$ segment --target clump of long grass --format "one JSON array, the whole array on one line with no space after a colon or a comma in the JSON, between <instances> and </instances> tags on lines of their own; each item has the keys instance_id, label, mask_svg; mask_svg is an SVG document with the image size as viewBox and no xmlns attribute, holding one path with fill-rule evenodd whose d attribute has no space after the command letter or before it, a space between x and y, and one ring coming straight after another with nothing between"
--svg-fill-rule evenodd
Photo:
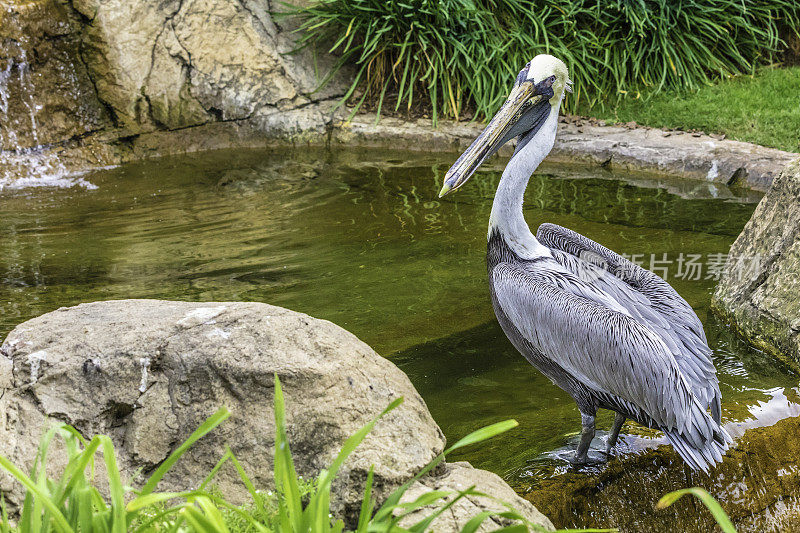
<instances>
[{"instance_id":1,"label":"clump of long grass","mask_svg":"<svg viewBox=\"0 0 800 533\"><path fill-rule=\"evenodd\" d=\"M130 530L131 526L139 521L147 510L160 509L167 500L194 498L195 491L176 493L153 492L158 483L180 457L197 441L230 416L228 410L223 408L209 418L155 470L135 496L126 505L125 496L133 490L123 484L112 441L107 435L97 435L88 442L76 429L64 424L56 425L43 436L30 475L26 474L0 454L0 467L9 473L27 489L18 522L12 527L3 501L0 517L0 533L48 533L52 531L60 533L87 533L100 532L123 533ZM68 461L59 477L49 477L47 470L48 452L55 436L63 439ZM97 488L94 476L94 463L97 452L102 455L107 477L109 498L105 498ZM151 531L153 525L178 513L179 507L172 507L156 514L134 531Z\"/></svg>"},{"instance_id":2,"label":"clump of long grass","mask_svg":"<svg viewBox=\"0 0 800 533\"><path fill-rule=\"evenodd\" d=\"M643 90L654 94L665 88L693 89L716 78L751 72L758 66L770 63L780 56L786 46L780 31L798 34L800 5L794 0L536 0L408 0L389 2L382 0L323 0L289 11L305 19L299 29L302 45L317 43L340 55L339 66L353 64L357 74L344 100L350 99L361 90L356 109L367 99L374 101L379 115L389 93L395 110L410 109L416 99L428 100L434 121L440 115L458 118L467 107L484 118L496 112L517 72L535 55L548 52L566 61L574 82L575 94L566 105L574 110L582 101L591 105Z\"/></svg>"},{"instance_id":3,"label":"clump of long grass","mask_svg":"<svg viewBox=\"0 0 800 533\"><path fill-rule=\"evenodd\" d=\"M332 518L330 506L332 482L347 458L364 439L379 419L402 403L402 398L395 400L381 413L346 440L334 461L313 480L304 480L296 472L286 432L284 400L280 380L275 376L274 412L276 424L274 470L275 492L258 491L229 447L197 489L184 492L155 492L158 483L190 446L230 416L228 409L222 408L207 420L157 468L140 490L123 484L110 437L100 435L87 442L75 429L63 424L55 426L43 436L30 476L0 454L0 466L26 487L26 494L18 521L12 525L4 503L0 506L0 533L125 533L196 531L202 533L254 532L311 533L338 533L344 530L343 520ZM461 491L431 491L409 502L401 501L410 485L440 464L451 451L480 442L515 427L517 423L510 419L478 430L460 440L426 466L413 478L394 491L377 507L373 497L373 470L368 473L356 532L420 533L427 530L435 519L462 499L471 496L490 497L471 487ZM234 506L210 487L216 472L227 462L231 462L252 498L246 506ZM494 516L516 521L507 531L542 531L540 527L506 504L499 502L504 511L478 513L462 529L462 533L474 533L484 522ZM48 451L55 437L64 440L68 463L59 476L52 476L46 471ZM110 495L105 498L96 485L94 464L96 453L102 453ZM432 509L425 517L404 528L399 525L402 520L424 506Z\"/></svg>"},{"instance_id":4,"label":"clump of long grass","mask_svg":"<svg viewBox=\"0 0 800 533\"><path fill-rule=\"evenodd\" d=\"M395 400L381 413L346 440L334 461L313 480L304 480L296 472L286 431L284 399L279 378L275 376L274 412L276 424L274 472L275 492L257 489L229 447L197 489L183 492L156 492L157 485L167 472L193 444L229 417L229 410L222 408L209 418L159 466L140 489L136 490L124 484L116 460L114 447L109 437L100 435L87 442L75 429L63 424L53 427L42 439L30 476L0 454L0 466L25 486L26 492L19 519L14 525L9 517L4 501L0 501L0 533L134 533L195 531L199 533L341 533L345 526L342 520L333 518L330 508L332 482L347 458L365 438L380 418L401 404L402 398ZM403 497L410 486L442 462L447 454L457 449L484 441L516 426L516 421L510 420L482 428L461 439L426 466L415 476L394 491L378 507L373 496L373 469L368 473L358 522L354 531L358 533L421 533L429 530L435 520L463 498L476 496L494 499L504 511L483 511L471 518L461 529L461 533L473 533L492 517L510 520L512 524L498 530L513 533L545 531L507 504L479 491L473 486L461 491L432 490L411 501L403 501ZM235 506L210 487L217 471L230 460L252 499L246 506ZM668 506L685 494L694 494L707 506L726 533L736 532L720 505L702 489L692 488L667 494L659 503L659 509ZM48 450L56 436L64 440L68 461L59 477L51 477L47 471ZM96 486L94 463L97 453L102 454L107 477L109 496L105 497ZM431 510L414 524L399 523L423 507ZM568 531L609 532L614 529L589 529Z\"/></svg>"}]
</instances>

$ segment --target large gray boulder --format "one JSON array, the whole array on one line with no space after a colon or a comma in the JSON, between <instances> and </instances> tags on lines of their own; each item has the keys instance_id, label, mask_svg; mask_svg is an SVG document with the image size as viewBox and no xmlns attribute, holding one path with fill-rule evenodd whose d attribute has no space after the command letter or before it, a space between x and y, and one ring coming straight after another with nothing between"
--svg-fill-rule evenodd
<instances>
[{"instance_id":1,"label":"large gray boulder","mask_svg":"<svg viewBox=\"0 0 800 533\"><path fill-rule=\"evenodd\" d=\"M722 277L714 295L712 306L717 313L730 320L731 324L752 344L772 354L793 366L800 369L800 239L800 158L788 165L774 182L759 204L751 218L731 248Z\"/></svg>"},{"instance_id":2,"label":"large gray boulder","mask_svg":"<svg viewBox=\"0 0 800 533\"><path fill-rule=\"evenodd\" d=\"M16 326L0 348L0 432L0 453L26 468L31 465L40 435L56 420L74 425L86 438L97 433L109 434L116 444L122 471L136 483L149 474L212 413L225 404L233 416L194 446L172 469L159 487L163 490L184 490L198 485L222 455L228 443L257 485L272 488L274 434L273 401L273 375L278 374L285 390L289 438L300 475L312 476L331 463L345 439L401 395L405 403L382 419L346 463L335 490L334 511L350 520L357 514L368 469L375 464L376 494L381 497L413 476L444 449L445 440L423 401L403 372L348 332L327 321L261 303L199 303L146 300L127 300L90 303L57 310ZM223 468L215 480L224 494L233 501L246 501L246 492L233 468ZM0 490L12 504L19 504L22 490L8 475L0 475ZM477 479L489 474L469 469ZM531 504L526 512L539 516Z\"/></svg>"}]
</instances>

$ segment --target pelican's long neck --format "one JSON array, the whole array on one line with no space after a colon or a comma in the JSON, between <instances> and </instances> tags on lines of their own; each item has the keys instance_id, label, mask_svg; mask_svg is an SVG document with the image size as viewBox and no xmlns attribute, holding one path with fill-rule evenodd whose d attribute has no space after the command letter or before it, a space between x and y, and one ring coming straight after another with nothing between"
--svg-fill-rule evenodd
<instances>
[{"instance_id":1,"label":"pelican's long neck","mask_svg":"<svg viewBox=\"0 0 800 533\"><path fill-rule=\"evenodd\" d=\"M550 114L539 130L522 148L515 153L504 170L493 202L489 226L489 239L496 230L515 253L522 258L530 259L550 255L549 249L539 243L531 232L524 218L523 211L523 201L524 193L531 175L552 149L555 139L559 105L553 105Z\"/></svg>"}]
</instances>

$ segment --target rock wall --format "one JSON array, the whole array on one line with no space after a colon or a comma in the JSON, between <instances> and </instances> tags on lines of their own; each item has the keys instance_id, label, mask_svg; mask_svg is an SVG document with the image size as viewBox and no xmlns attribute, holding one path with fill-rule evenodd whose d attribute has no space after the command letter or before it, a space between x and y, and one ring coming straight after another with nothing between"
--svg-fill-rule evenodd
<instances>
[{"instance_id":1,"label":"rock wall","mask_svg":"<svg viewBox=\"0 0 800 533\"><path fill-rule=\"evenodd\" d=\"M270 3L263 0L109 0L75 0L72 5L85 19L82 41L82 58L97 88L97 98L110 109L117 126L133 133L158 129L179 129L216 121L232 121L261 118L266 125L271 115L307 107L342 93L342 84L335 82L319 93L313 93L320 82L315 67L325 75L333 60L321 55L315 63L310 50L299 54L289 54L295 47L295 36L278 25L269 12ZM302 114L309 122L297 124L301 127L324 127L325 117L312 115Z\"/></svg>"},{"instance_id":2,"label":"rock wall","mask_svg":"<svg viewBox=\"0 0 800 533\"><path fill-rule=\"evenodd\" d=\"M292 54L300 34L293 33L298 21L271 14L284 8L281 0L0 0L0 182L27 174L55 176L150 157L232 147L260 147L265 144L374 145L413 150L457 151L471 143L481 125L443 121L433 129L429 120L407 121L360 115L351 122L343 122L333 111L354 73L346 67L321 90L315 91L337 59L309 48ZM561 125L551 160L580 161L605 167L644 169L699 180L764 190L793 154L740 142L648 129L599 126L578 122Z\"/></svg>"},{"instance_id":3,"label":"rock wall","mask_svg":"<svg viewBox=\"0 0 800 533\"><path fill-rule=\"evenodd\" d=\"M297 36L289 18L274 18L269 10L282 7L265 0L4 0L0 5L0 172L13 154L50 151L62 157L64 148L79 148L78 159L96 160L94 165L111 164L124 160L131 141L142 134L175 131L217 123L241 123L249 130L290 139L300 134L322 134L332 119L331 108L344 92L348 73L344 71L318 92L314 92L336 59L307 48L295 54ZM185 136L176 136L173 153L193 149ZM66 158L68 168L82 167Z\"/></svg>"},{"instance_id":4,"label":"rock wall","mask_svg":"<svg viewBox=\"0 0 800 533\"><path fill-rule=\"evenodd\" d=\"M57 420L71 424L88 438L99 432L113 437L120 466L128 480L139 484L212 413L225 404L233 416L197 443L179 460L159 485L159 490L187 490L198 486L230 446L255 484L262 488L275 488L272 477L275 424L273 413L273 376L278 373L285 391L287 432L299 474L313 477L331 463L346 439L400 396L405 402L382 419L346 462L335 483L333 510L353 525L357 518L367 474L374 464L375 496L379 499L415 475L444 449L444 436L406 375L348 332L329 322L261 303L201 303L148 300L127 300L90 303L58 310L18 325L0 347L0 453L27 471L32 464L41 435ZM436 489L462 490L471 485L513 503L532 521L551 529L549 520L514 493L499 477L463 464L447 465L414 486L414 494ZM218 488L233 502L245 502L249 494L229 464L214 477ZM448 514L442 526L443 531L458 530L471 516L488 508L499 509L497 502L470 500L460 515ZM22 487L0 469L0 492L13 507L21 502Z\"/></svg>"},{"instance_id":5,"label":"rock wall","mask_svg":"<svg viewBox=\"0 0 800 533\"><path fill-rule=\"evenodd\" d=\"M79 59L81 24L79 18L70 7L52 0L38 1L0 0L0 151L19 150L60 142L111 126L108 114L96 96L92 81Z\"/></svg>"},{"instance_id":6,"label":"rock wall","mask_svg":"<svg viewBox=\"0 0 800 533\"><path fill-rule=\"evenodd\" d=\"M723 317L753 345L774 355L800 371L800 257L800 158L786 167L769 189L740 235L731 248L722 277L713 297L712 308Z\"/></svg>"}]
</instances>

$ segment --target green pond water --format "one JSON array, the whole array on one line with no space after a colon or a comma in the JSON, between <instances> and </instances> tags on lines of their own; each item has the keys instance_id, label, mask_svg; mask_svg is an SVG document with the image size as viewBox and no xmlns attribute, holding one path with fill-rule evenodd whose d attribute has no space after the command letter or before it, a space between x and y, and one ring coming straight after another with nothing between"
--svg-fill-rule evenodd
<instances>
[{"instance_id":1,"label":"green pond water","mask_svg":"<svg viewBox=\"0 0 800 533\"><path fill-rule=\"evenodd\" d=\"M518 419L520 427L483 445L466 450L456 457L499 473L521 490L561 468L560 451L573 448L580 419L573 401L530 366L511 346L494 320L484 265L487 220L502 161L493 161L457 193L438 201L441 177L456 156L364 151L275 151L226 151L156 160L88 174L81 178L97 188L28 188L0 192L0 339L19 322L63 306L101 299L142 298L261 301L305 312L348 329L404 369L420 392L450 442L483 425L510 418ZM737 195L718 185L563 167L544 167L532 177L526 199L526 218L533 228L546 221L565 225L650 266L651 259L671 261L665 275L703 320L720 375L725 420L751 420L753 408L779 397L798 380L769 358L743 344L708 311L716 268L754 209L757 194ZM626 425L622 445L635 449L653 435ZM605 413L597 427L607 429L612 418ZM701 273L687 268L687 262L702 267Z\"/></svg>"}]
</instances>

